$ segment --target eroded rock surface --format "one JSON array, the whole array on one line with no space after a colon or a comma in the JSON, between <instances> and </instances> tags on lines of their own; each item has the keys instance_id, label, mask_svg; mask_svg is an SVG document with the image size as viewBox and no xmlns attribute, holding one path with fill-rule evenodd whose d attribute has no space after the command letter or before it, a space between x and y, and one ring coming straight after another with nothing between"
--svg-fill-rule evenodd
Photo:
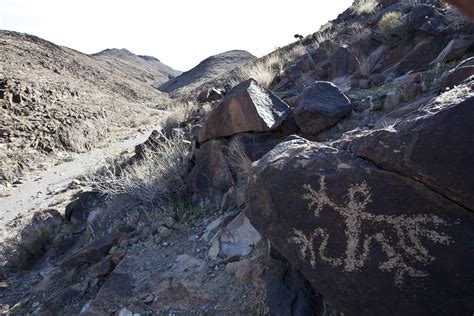
<instances>
[{"instance_id":1,"label":"eroded rock surface","mask_svg":"<svg viewBox=\"0 0 474 316\"><path fill-rule=\"evenodd\" d=\"M382 169L345 151L300 139L282 143L254 165L247 197L248 215L254 225L289 262L309 280L314 288L337 310L346 314L380 314L459 313L474 309L472 284L474 277L471 267L474 254L471 247L474 221L474 215L470 212L431 190L421 183ZM461 256L467 260L460 261Z\"/></svg>"}]
</instances>

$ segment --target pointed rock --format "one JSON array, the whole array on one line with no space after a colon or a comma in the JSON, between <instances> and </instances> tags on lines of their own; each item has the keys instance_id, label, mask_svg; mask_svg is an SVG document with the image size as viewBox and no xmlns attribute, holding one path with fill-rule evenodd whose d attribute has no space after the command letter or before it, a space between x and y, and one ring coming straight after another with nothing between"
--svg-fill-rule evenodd
<instances>
[{"instance_id":1,"label":"pointed rock","mask_svg":"<svg viewBox=\"0 0 474 316\"><path fill-rule=\"evenodd\" d=\"M279 127L290 112L288 105L267 89L258 84L255 80L250 79L239 84L230 91L219 105L211 112L209 117L203 126L200 133L199 141L203 142L210 139L230 136L238 133L250 131L255 132L261 132L273 130Z\"/></svg>"}]
</instances>

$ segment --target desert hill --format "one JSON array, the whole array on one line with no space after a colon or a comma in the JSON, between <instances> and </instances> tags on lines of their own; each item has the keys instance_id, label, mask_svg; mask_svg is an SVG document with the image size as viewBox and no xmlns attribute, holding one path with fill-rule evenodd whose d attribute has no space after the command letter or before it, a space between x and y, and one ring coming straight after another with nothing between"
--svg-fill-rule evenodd
<instances>
[{"instance_id":1,"label":"desert hill","mask_svg":"<svg viewBox=\"0 0 474 316\"><path fill-rule=\"evenodd\" d=\"M94 54L92 56L105 61L113 68L117 68L135 78L138 80L144 80L150 83L155 88L175 77L181 74L181 72L173 69L170 67L164 64L158 59L152 56L136 55L126 49L106 49L102 51Z\"/></svg>"},{"instance_id":2,"label":"desert hill","mask_svg":"<svg viewBox=\"0 0 474 316\"><path fill-rule=\"evenodd\" d=\"M146 107L164 107L168 97L154 87L166 81L171 77L179 73L150 56L140 57L124 50L109 50L90 56L68 48L60 46L34 36L10 31L0 31L1 74L0 83L0 100L2 110L0 114L0 140L2 144L0 171L0 180L11 180L23 169L35 164L35 159L44 154L54 152L60 149L79 151L85 150L106 139L116 131L139 125L138 122L150 116Z\"/></svg>"},{"instance_id":3,"label":"desert hill","mask_svg":"<svg viewBox=\"0 0 474 316\"><path fill-rule=\"evenodd\" d=\"M243 65L255 59L253 55L245 51L239 50L234 50L215 55L207 58L199 63L197 66L166 82L159 87L159 90L170 93L175 92L180 89L185 89L186 91L190 91L208 81L210 81L227 73L238 67Z\"/></svg>"}]
</instances>

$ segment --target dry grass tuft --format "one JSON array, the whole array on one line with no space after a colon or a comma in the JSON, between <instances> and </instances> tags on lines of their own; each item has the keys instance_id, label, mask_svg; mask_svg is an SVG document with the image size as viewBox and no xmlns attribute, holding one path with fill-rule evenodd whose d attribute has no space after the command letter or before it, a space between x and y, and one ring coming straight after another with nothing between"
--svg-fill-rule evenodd
<instances>
[{"instance_id":1,"label":"dry grass tuft","mask_svg":"<svg viewBox=\"0 0 474 316\"><path fill-rule=\"evenodd\" d=\"M232 84L234 86L242 81L247 80L251 78L255 80L262 85L268 88L272 82L278 72L274 67L274 66L265 60L258 60L260 61L243 66L240 70L238 75L238 79L233 81Z\"/></svg>"},{"instance_id":2,"label":"dry grass tuft","mask_svg":"<svg viewBox=\"0 0 474 316\"><path fill-rule=\"evenodd\" d=\"M381 18L377 25L379 35L380 35L385 42L395 42L400 39L404 39L408 37L409 32L409 28L408 23L406 17L402 13L398 12L388 12Z\"/></svg>"},{"instance_id":3,"label":"dry grass tuft","mask_svg":"<svg viewBox=\"0 0 474 316\"><path fill-rule=\"evenodd\" d=\"M167 135L172 129L180 127L181 124L189 121L195 115L199 108L199 106L195 102L185 101L177 102L169 106L168 111L169 109L170 113L167 118L164 124L163 129L165 132Z\"/></svg>"},{"instance_id":4,"label":"dry grass tuft","mask_svg":"<svg viewBox=\"0 0 474 316\"><path fill-rule=\"evenodd\" d=\"M245 183L250 173L252 162L247 153L244 145L240 136L236 136L230 143L228 147L228 155L229 165L232 171L240 183Z\"/></svg>"},{"instance_id":5,"label":"dry grass tuft","mask_svg":"<svg viewBox=\"0 0 474 316\"><path fill-rule=\"evenodd\" d=\"M323 43L327 41L332 42L334 42L336 38L337 33L335 32L333 32L329 29L323 31L319 31L314 34L315 40L315 46L320 46L322 42Z\"/></svg>"},{"instance_id":6,"label":"dry grass tuft","mask_svg":"<svg viewBox=\"0 0 474 316\"><path fill-rule=\"evenodd\" d=\"M368 56L369 57L363 55L357 58L358 68L357 73L363 76L367 76L371 74L374 67L375 62L374 61L374 55L372 54Z\"/></svg>"},{"instance_id":7,"label":"dry grass tuft","mask_svg":"<svg viewBox=\"0 0 474 316\"><path fill-rule=\"evenodd\" d=\"M352 9L356 15L370 14L374 13L377 9L378 4L379 4L377 0L355 0L352 6Z\"/></svg>"},{"instance_id":8,"label":"dry grass tuft","mask_svg":"<svg viewBox=\"0 0 474 316\"><path fill-rule=\"evenodd\" d=\"M180 133L173 133L168 137L162 134L153 142L157 145L152 148L145 147L143 153L143 159L130 165L122 167L113 162L108 167L100 169L87 177L89 184L97 191L109 196L122 195L128 195L133 197L142 202L159 206L167 204L173 201L187 201L189 194L188 175L190 152L190 147L183 137Z\"/></svg>"},{"instance_id":9,"label":"dry grass tuft","mask_svg":"<svg viewBox=\"0 0 474 316\"><path fill-rule=\"evenodd\" d=\"M356 22L349 25L350 33L351 31L352 37L351 42L353 43L369 37L372 33L371 29L365 26L358 22Z\"/></svg>"},{"instance_id":10,"label":"dry grass tuft","mask_svg":"<svg viewBox=\"0 0 474 316\"><path fill-rule=\"evenodd\" d=\"M256 61L250 63L243 66L239 69L237 77L230 83L234 86L242 81L252 78L262 85L268 88L274 80L275 76L281 73L286 65L290 63L299 57L307 53L307 49L304 45L298 44L285 51L277 51Z\"/></svg>"}]
</instances>

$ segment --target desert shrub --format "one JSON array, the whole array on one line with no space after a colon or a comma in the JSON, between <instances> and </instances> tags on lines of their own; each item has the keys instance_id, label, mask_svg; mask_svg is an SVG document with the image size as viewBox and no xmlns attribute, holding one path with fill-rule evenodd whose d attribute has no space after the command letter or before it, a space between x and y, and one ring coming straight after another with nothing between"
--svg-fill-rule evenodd
<instances>
[{"instance_id":1,"label":"desert shrub","mask_svg":"<svg viewBox=\"0 0 474 316\"><path fill-rule=\"evenodd\" d=\"M244 80L252 78L265 87L269 87L277 73L277 69L274 69L273 65L268 62L264 59L263 59L256 62L245 65L240 68L237 80L232 82L232 85L235 85Z\"/></svg>"},{"instance_id":2,"label":"desert shrub","mask_svg":"<svg viewBox=\"0 0 474 316\"><path fill-rule=\"evenodd\" d=\"M350 32L352 36L352 40L351 38L352 43L359 41L368 37L372 34L371 29L365 26L358 22L356 22L349 25Z\"/></svg>"},{"instance_id":3,"label":"desert shrub","mask_svg":"<svg viewBox=\"0 0 474 316\"><path fill-rule=\"evenodd\" d=\"M178 101L171 105L168 109L170 113L166 119L163 128L163 129L167 135L172 129L177 128L183 123L188 122L195 114L199 107L196 103L187 101Z\"/></svg>"},{"instance_id":4,"label":"desert shrub","mask_svg":"<svg viewBox=\"0 0 474 316\"><path fill-rule=\"evenodd\" d=\"M386 42L392 42L396 41L400 39L404 39L408 37L409 31L408 23L406 17L402 13L398 12L388 12L381 18L377 25L378 33L382 38Z\"/></svg>"},{"instance_id":5,"label":"desert shrub","mask_svg":"<svg viewBox=\"0 0 474 316\"><path fill-rule=\"evenodd\" d=\"M337 34L335 33L337 32L333 32L328 29L327 30L321 31L316 32L314 35L316 45L314 46L318 46L322 43L327 41L331 42L335 40Z\"/></svg>"},{"instance_id":6,"label":"desert shrub","mask_svg":"<svg viewBox=\"0 0 474 316\"><path fill-rule=\"evenodd\" d=\"M230 143L228 147L228 156L229 166L232 172L239 182L240 184L245 183L250 173L252 162L247 153L244 145L240 136L236 136Z\"/></svg>"},{"instance_id":7,"label":"desert shrub","mask_svg":"<svg viewBox=\"0 0 474 316\"><path fill-rule=\"evenodd\" d=\"M287 53L282 56L285 63L291 62L292 61L299 57L300 57L307 53L307 50L305 46L301 44L297 44L299 45L294 45Z\"/></svg>"},{"instance_id":8,"label":"desert shrub","mask_svg":"<svg viewBox=\"0 0 474 316\"><path fill-rule=\"evenodd\" d=\"M183 137L181 133L173 133L168 137L160 133L160 135L153 141L156 145L152 148L148 147L144 147L142 159L134 163L126 165L123 167L113 162L108 166L92 173L87 177L88 183L96 190L108 196L121 195L125 194L133 197L142 202L159 206L167 204L171 201L187 201L189 194L188 175L190 152L190 147Z\"/></svg>"},{"instance_id":9,"label":"desert shrub","mask_svg":"<svg viewBox=\"0 0 474 316\"><path fill-rule=\"evenodd\" d=\"M356 15L370 14L375 12L379 3L378 2L377 0L355 0L352 6L352 9Z\"/></svg>"}]
</instances>

